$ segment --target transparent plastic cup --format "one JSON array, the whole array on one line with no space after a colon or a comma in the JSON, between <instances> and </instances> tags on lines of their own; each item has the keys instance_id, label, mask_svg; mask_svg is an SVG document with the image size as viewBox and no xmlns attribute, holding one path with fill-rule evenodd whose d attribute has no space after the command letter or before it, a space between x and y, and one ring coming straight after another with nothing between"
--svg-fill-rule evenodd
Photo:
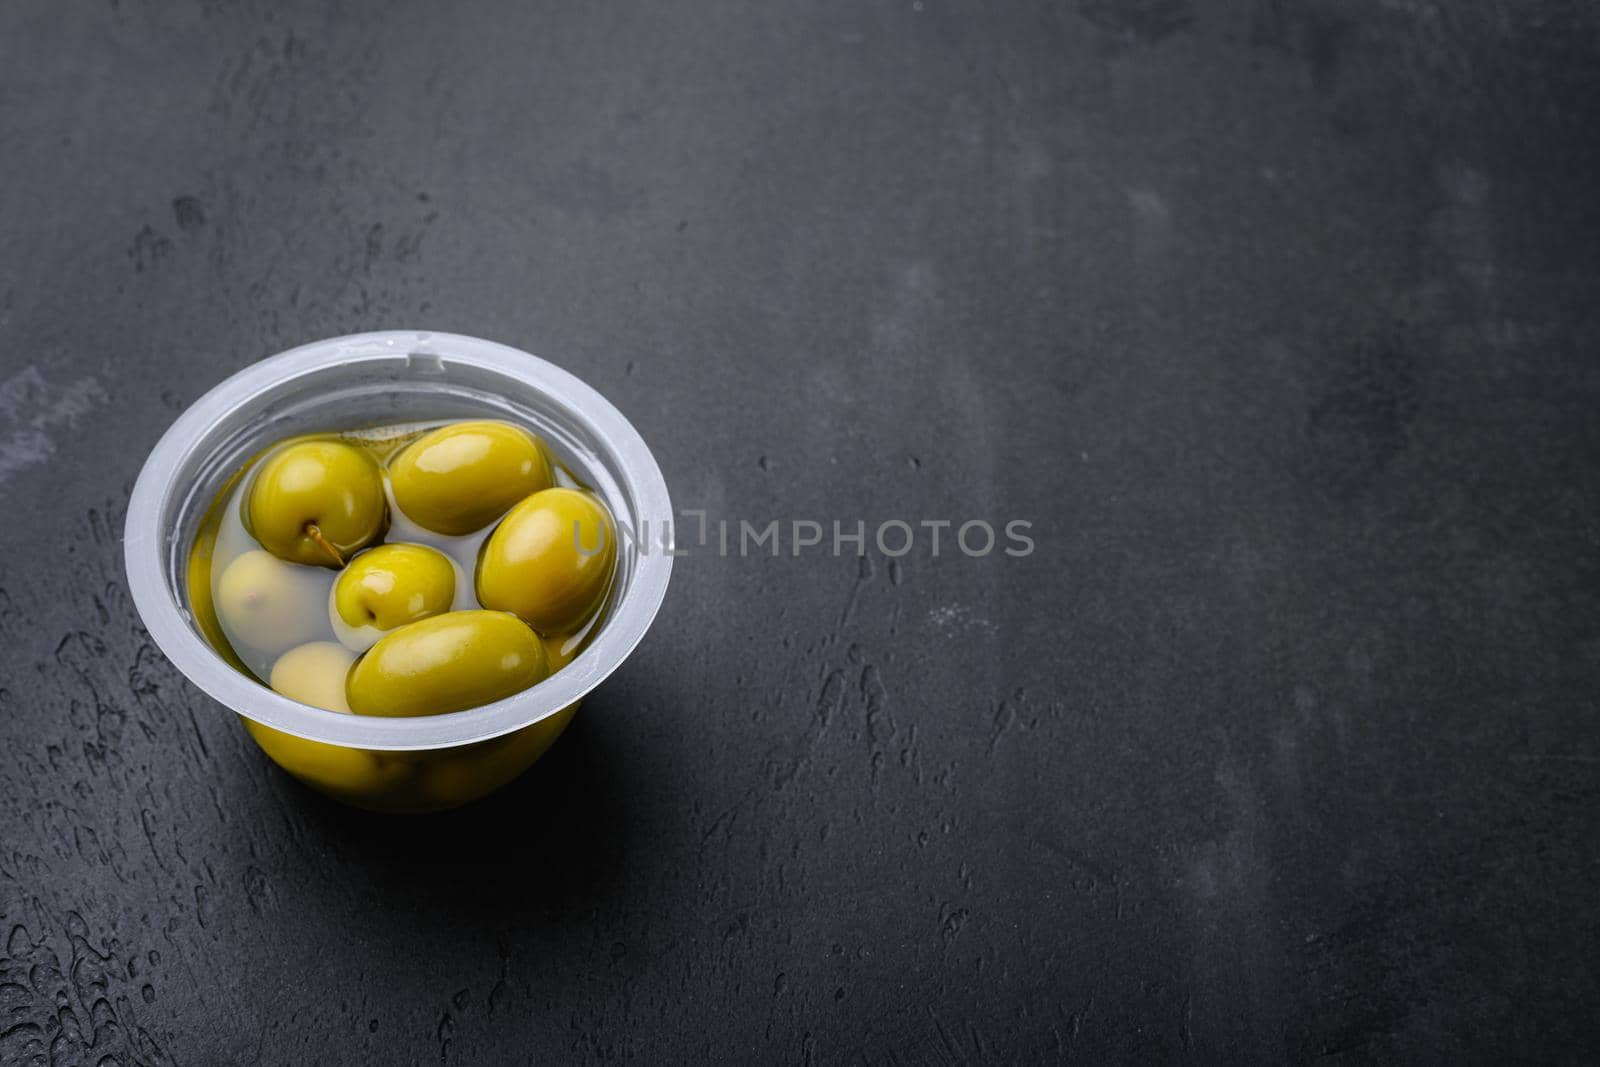
<instances>
[{"instance_id":1,"label":"transparent plastic cup","mask_svg":"<svg viewBox=\"0 0 1600 1067\"><path fill-rule=\"evenodd\" d=\"M570 721L580 700L615 671L642 639L660 607L670 576L670 498L658 465L640 435L610 403L576 377L526 352L473 337L432 332L386 331L316 341L258 362L222 382L183 412L150 453L131 494L125 529L125 561L132 598L148 632L171 662L206 694L237 714L268 756L311 787L355 805L388 812L441 810L474 800L509 782L541 756ZM208 587L188 580L201 522L217 493L242 464L265 447L292 435L416 421L495 417L522 425L542 436L578 478L606 500L622 533L613 587L600 626L575 660L542 683L501 701L464 711L411 718L348 715L308 706L279 695L229 664L204 631L214 623Z\"/></svg>"}]
</instances>

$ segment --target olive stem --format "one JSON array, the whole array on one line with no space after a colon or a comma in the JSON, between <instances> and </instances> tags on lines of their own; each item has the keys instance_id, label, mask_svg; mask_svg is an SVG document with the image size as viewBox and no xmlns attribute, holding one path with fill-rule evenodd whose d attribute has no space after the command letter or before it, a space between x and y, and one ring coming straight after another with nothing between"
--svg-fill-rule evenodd
<instances>
[{"instance_id":1,"label":"olive stem","mask_svg":"<svg viewBox=\"0 0 1600 1067\"><path fill-rule=\"evenodd\" d=\"M315 523L307 523L304 528L304 532L317 544L327 552L335 561L338 567L345 566L345 561L335 546L326 539Z\"/></svg>"}]
</instances>

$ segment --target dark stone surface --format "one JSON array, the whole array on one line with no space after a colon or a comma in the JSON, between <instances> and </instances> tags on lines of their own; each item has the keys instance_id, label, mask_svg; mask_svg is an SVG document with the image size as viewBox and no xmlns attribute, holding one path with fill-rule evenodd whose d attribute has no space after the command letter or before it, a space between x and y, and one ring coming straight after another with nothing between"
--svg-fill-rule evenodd
<instances>
[{"instance_id":1,"label":"dark stone surface","mask_svg":"<svg viewBox=\"0 0 1600 1067\"><path fill-rule=\"evenodd\" d=\"M1570 1061L1600 1056L1596 690L1600 690L1600 321L1597 317L1600 15L1583 3L1093 0L1056 4L378 4L11 0L0 12L0 648L0 1061L121 1064L981 1061ZM336 807L291 783L153 650L128 602L118 542L125 499L145 452L186 403L248 361L319 336L397 325L479 333L553 357L611 396L654 445L679 504L735 519L1031 519L1039 549L1028 559L933 557L683 559L656 629L542 765L500 798L447 817L383 820Z\"/></svg>"}]
</instances>

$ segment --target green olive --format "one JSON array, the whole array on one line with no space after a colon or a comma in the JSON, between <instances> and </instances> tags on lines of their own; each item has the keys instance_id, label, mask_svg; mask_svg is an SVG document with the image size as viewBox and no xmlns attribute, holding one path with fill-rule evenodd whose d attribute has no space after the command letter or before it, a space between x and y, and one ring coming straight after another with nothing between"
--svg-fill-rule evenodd
<instances>
[{"instance_id":1,"label":"green olive","mask_svg":"<svg viewBox=\"0 0 1600 1067\"><path fill-rule=\"evenodd\" d=\"M508 697L542 681L550 672L546 649L537 635L513 615L497 611L473 610L447 613L402 626L379 641L353 666L346 685L350 706L358 715L409 716L445 713L467 709Z\"/></svg>"},{"instance_id":2,"label":"green olive","mask_svg":"<svg viewBox=\"0 0 1600 1067\"><path fill-rule=\"evenodd\" d=\"M444 426L415 441L390 463L391 482L398 510L425 529L447 535L463 535L483 528L522 498L552 485L551 465L538 439L523 429L503 422L473 421Z\"/></svg>"},{"instance_id":3,"label":"green olive","mask_svg":"<svg viewBox=\"0 0 1600 1067\"><path fill-rule=\"evenodd\" d=\"M298 646L285 653L274 663L270 675L270 687L279 693L302 703L332 711L349 713L350 709L346 695L346 679L355 655L337 642L317 641Z\"/></svg>"},{"instance_id":4,"label":"green olive","mask_svg":"<svg viewBox=\"0 0 1600 1067\"><path fill-rule=\"evenodd\" d=\"M382 800L401 791L412 771L403 765L388 761L383 755L368 750L344 747L302 738L279 731L246 718L243 724L257 744L279 766L305 783L341 799L363 806L379 807Z\"/></svg>"},{"instance_id":5,"label":"green olive","mask_svg":"<svg viewBox=\"0 0 1600 1067\"><path fill-rule=\"evenodd\" d=\"M227 637L235 646L273 656L320 635L326 625L318 608L326 603L327 589L325 573L291 565L258 548L240 554L227 565L219 578L215 606Z\"/></svg>"},{"instance_id":6,"label":"green olive","mask_svg":"<svg viewBox=\"0 0 1600 1067\"><path fill-rule=\"evenodd\" d=\"M342 621L352 627L370 626L387 631L401 625L448 611L455 596L455 568L444 554L428 546L391 542L360 554L342 571L335 582L333 597L334 607Z\"/></svg>"},{"instance_id":7,"label":"green olive","mask_svg":"<svg viewBox=\"0 0 1600 1067\"><path fill-rule=\"evenodd\" d=\"M510 611L542 633L566 633L577 629L597 608L608 587L616 556L616 531L608 509L591 493L556 487L533 494L512 509L486 540L477 562L476 590L480 603L487 608Z\"/></svg>"},{"instance_id":8,"label":"green olive","mask_svg":"<svg viewBox=\"0 0 1600 1067\"><path fill-rule=\"evenodd\" d=\"M553 673L567 666L576 656L581 649L581 643L575 635L549 634L542 637Z\"/></svg>"},{"instance_id":9,"label":"green olive","mask_svg":"<svg viewBox=\"0 0 1600 1067\"><path fill-rule=\"evenodd\" d=\"M524 728L488 741L429 753L432 758L423 770L421 784L428 795L431 807L441 810L459 806L484 795L514 778L541 756L554 743L570 722L578 706L576 702Z\"/></svg>"},{"instance_id":10,"label":"green olive","mask_svg":"<svg viewBox=\"0 0 1600 1067\"><path fill-rule=\"evenodd\" d=\"M230 643L220 623L213 594L212 577L216 562L216 544L226 510L226 504L244 472L242 467L226 481L204 516L189 555L187 570L187 588L194 621L209 644L232 666L244 674L254 676Z\"/></svg>"},{"instance_id":11,"label":"green olive","mask_svg":"<svg viewBox=\"0 0 1600 1067\"><path fill-rule=\"evenodd\" d=\"M303 440L273 453L264 460L251 483L244 510L245 525L261 545L281 560L340 568L351 555L382 535L388 511L379 467L367 453L357 447L331 440Z\"/></svg>"}]
</instances>

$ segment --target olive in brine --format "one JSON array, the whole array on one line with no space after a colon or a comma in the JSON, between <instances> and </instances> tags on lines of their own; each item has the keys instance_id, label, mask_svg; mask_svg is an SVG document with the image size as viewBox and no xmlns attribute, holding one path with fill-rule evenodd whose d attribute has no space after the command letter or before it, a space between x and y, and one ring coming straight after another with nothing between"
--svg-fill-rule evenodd
<instances>
[{"instance_id":1,"label":"olive in brine","mask_svg":"<svg viewBox=\"0 0 1600 1067\"><path fill-rule=\"evenodd\" d=\"M372 626L379 630L391 630L401 625L449 611L455 595L456 571L450 560L441 552L428 546L392 542L364 552L349 564L336 580L333 595L334 610L345 624L352 627Z\"/></svg>"},{"instance_id":2,"label":"olive in brine","mask_svg":"<svg viewBox=\"0 0 1600 1067\"><path fill-rule=\"evenodd\" d=\"M490 535L480 552L475 579L478 598L483 607L512 612L543 634L574 632L597 608L608 587L617 552L615 525L607 508L592 494L568 488L554 488L533 494L512 509Z\"/></svg>"},{"instance_id":3,"label":"olive in brine","mask_svg":"<svg viewBox=\"0 0 1600 1067\"><path fill-rule=\"evenodd\" d=\"M278 558L291 562L339 568L357 551L381 536L386 524L387 508L381 473L375 461L359 448L334 440L311 440L295 443L267 457L253 478L244 506L244 524L260 544Z\"/></svg>"},{"instance_id":4,"label":"olive in brine","mask_svg":"<svg viewBox=\"0 0 1600 1067\"><path fill-rule=\"evenodd\" d=\"M284 770L310 785L347 801L363 806L381 807L383 799L402 788L410 772L404 765L390 762L376 752L314 741L279 731L246 718L243 723L259 747Z\"/></svg>"},{"instance_id":5,"label":"olive in brine","mask_svg":"<svg viewBox=\"0 0 1600 1067\"><path fill-rule=\"evenodd\" d=\"M413 442L389 463L390 475L396 505L405 516L431 532L454 536L470 533L490 524L520 499L552 485L552 470L543 446L531 433L505 422L470 421L442 427Z\"/></svg>"},{"instance_id":6,"label":"olive in brine","mask_svg":"<svg viewBox=\"0 0 1600 1067\"><path fill-rule=\"evenodd\" d=\"M269 685L273 690L298 702L331 711L349 713L350 709L346 694L346 681L349 669L355 658L354 654L337 642L315 641L298 646L280 656L270 671Z\"/></svg>"},{"instance_id":7,"label":"olive in brine","mask_svg":"<svg viewBox=\"0 0 1600 1067\"><path fill-rule=\"evenodd\" d=\"M551 672L546 651L538 635L513 615L498 611L472 610L450 612L403 626L384 637L357 662L348 677L347 692L350 708L359 715L408 716L439 714L468 709L508 697L542 681Z\"/></svg>"},{"instance_id":8,"label":"olive in brine","mask_svg":"<svg viewBox=\"0 0 1600 1067\"><path fill-rule=\"evenodd\" d=\"M542 636L552 673L562 669L572 662L581 650L582 642L577 635L550 634Z\"/></svg>"},{"instance_id":9,"label":"olive in brine","mask_svg":"<svg viewBox=\"0 0 1600 1067\"><path fill-rule=\"evenodd\" d=\"M293 566L260 549L252 549L230 561L218 579L215 608L225 633L234 646L272 656L316 637L326 624L319 616L318 607L326 602L326 577L319 572Z\"/></svg>"}]
</instances>

